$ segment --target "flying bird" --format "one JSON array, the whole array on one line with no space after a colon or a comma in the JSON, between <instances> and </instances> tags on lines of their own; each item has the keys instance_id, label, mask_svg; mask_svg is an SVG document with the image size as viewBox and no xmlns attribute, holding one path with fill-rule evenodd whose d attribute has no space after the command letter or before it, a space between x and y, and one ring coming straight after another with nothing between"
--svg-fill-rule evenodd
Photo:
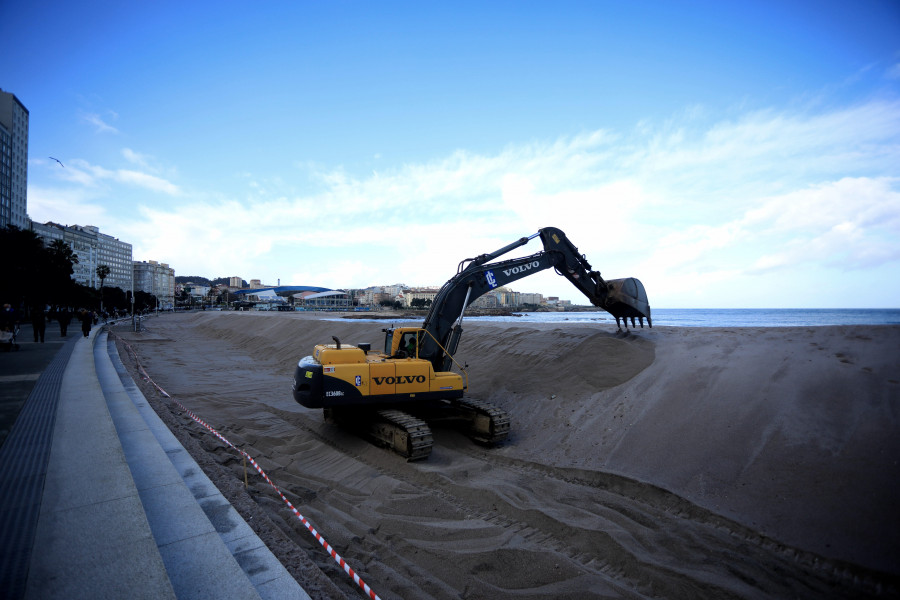
<instances>
[{"instance_id":1,"label":"flying bird","mask_svg":"<svg viewBox=\"0 0 900 600\"><path fill-rule=\"evenodd\" d=\"M58 159L53 157L48 157L53 160L54 160L59 163L60 166L64 167L63 163Z\"/></svg>"}]
</instances>

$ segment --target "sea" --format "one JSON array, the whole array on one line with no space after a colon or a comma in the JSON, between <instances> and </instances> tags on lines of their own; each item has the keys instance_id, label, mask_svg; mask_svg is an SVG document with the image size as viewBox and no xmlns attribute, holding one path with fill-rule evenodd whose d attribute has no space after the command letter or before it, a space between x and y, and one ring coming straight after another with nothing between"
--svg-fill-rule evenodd
<instances>
[{"instance_id":1,"label":"sea","mask_svg":"<svg viewBox=\"0 0 900 600\"><path fill-rule=\"evenodd\" d=\"M900 309L677 309L655 308L651 310L653 326L704 327L776 327L854 325L900 325ZM615 323L614 317L604 311L588 312L528 312L516 313L512 316L492 316L464 317L464 322L571 323ZM420 318L409 321L421 322ZM397 322L406 321L398 318Z\"/></svg>"}]
</instances>

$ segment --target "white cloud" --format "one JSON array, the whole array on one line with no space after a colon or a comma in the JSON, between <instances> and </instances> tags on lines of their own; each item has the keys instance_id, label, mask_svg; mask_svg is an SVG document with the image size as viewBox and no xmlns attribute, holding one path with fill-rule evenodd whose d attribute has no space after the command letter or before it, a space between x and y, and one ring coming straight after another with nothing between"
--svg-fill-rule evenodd
<instances>
[{"instance_id":1,"label":"white cloud","mask_svg":"<svg viewBox=\"0 0 900 600\"><path fill-rule=\"evenodd\" d=\"M94 126L98 134L99 133L107 133L118 134L119 130L105 122L99 114L93 113L86 113L82 115L82 119L86 122ZM113 118L117 116L113 114Z\"/></svg>"},{"instance_id":2,"label":"white cloud","mask_svg":"<svg viewBox=\"0 0 900 600\"><path fill-rule=\"evenodd\" d=\"M309 192L295 193L301 186L289 176L262 178L247 173L243 198L229 189L204 194L205 201L185 201L171 207L143 202L137 219L119 219L117 237L133 241L136 259L166 261L184 274L231 275L288 283L342 287L401 282L416 285L439 285L455 273L458 261L497 249L544 226L560 227L605 277L636 276L644 281L653 305L686 306L761 305L773 297L772 290L800 290L796 281L814 271L838 281L851 273L879 273L882 296L900 302L900 283L887 282L882 269L898 270L900 229L900 102L877 100L856 105L806 112L755 111L716 121L702 107L693 107L660 126L645 121L628 134L601 130L561 139L507 147L492 155L459 150L432 162L400 165L361 175L308 163L300 165L302 179L315 183ZM150 158L125 148L122 155L140 170L110 169L75 160L64 176L83 187L126 185L169 196L198 197L150 171ZM582 301L575 289L555 274L542 274L517 283L515 288ZM809 297L779 298L783 306L816 301L811 291ZM535 252L541 247L536 240L508 257ZM47 206L50 190L42 190Z\"/></svg>"},{"instance_id":3,"label":"white cloud","mask_svg":"<svg viewBox=\"0 0 900 600\"><path fill-rule=\"evenodd\" d=\"M30 219L43 224L50 221L66 225L83 225L100 223L106 220L108 216L105 209L96 202L96 198L79 189L54 189L41 187L29 186L28 191L28 212Z\"/></svg>"},{"instance_id":4,"label":"white cloud","mask_svg":"<svg viewBox=\"0 0 900 600\"><path fill-rule=\"evenodd\" d=\"M743 224L749 226L765 224L773 231L786 232L810 231L823 232L846 223L862 228L887 229L900 238L900 194L893 189L900 179L884 177L875 179L863 177L859 178L846 177L836 181L815 185L774 197L763 199L758 207L748 211Z\"/></svg>"},{"instance_id":5,"label":"white cloud","mask_svg":"<svg viewBox=\"0 0 900 600\"><path fill-rule=\"evenodd\" d=\"M149 161L149 157L134 151L129 148L122 148L122 156L131 163L146 169L150 169Z\"/></svg>"},{"instance_id":6,"label":"white cloud","mask_svg":"<svg viewBox=\"0 0 900 600\"><path fill-rule=\"evenodd\" d=\"M759 208L749 212L744 222L745 226L759 228L759 236L778 236L788 241L773 248L774 252L763 255L752 268L750 272L762 272L779 268L797 268L810 263L819 263L845 270L873 268L900 259L900 193L892 188L898 181L891 179L845 178L838 181L792 192L783 196L769 199Z\"/></svg>"},{"instance_id":7,"label":"white cloud","mask_svg":"<svg viewBox=\"0 0 900 600\"><path fill-rule=\"evenodd\" d=\"M60 171L57 176L70 182L89 187L95 187L104 182L115 182L122 183L169 195L176 195L180 193L178 186L162 178L139 171L124 169L108 169L97 165L93 165L82 159L73 159L64 173Z\"/></svg>"},{"instance_id":8,"label":"white cloud","mask_svg":"<svg viewBox=\"0 0 900 600\"><path fill-rule=\"evenodd\" d=\"M164 179L137 171L120 169L114 172L114 176L117 181L130 184L150 190L163 193L170 195L176 195L180 193L179 187Z\"/></svg>"}]
</instances>

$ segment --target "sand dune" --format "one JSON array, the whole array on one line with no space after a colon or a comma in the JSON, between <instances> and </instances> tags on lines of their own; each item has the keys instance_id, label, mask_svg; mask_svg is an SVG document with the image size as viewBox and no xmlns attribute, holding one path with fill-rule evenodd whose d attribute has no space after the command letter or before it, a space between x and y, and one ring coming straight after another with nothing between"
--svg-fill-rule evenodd
<instances>
[{"instance_id":1,"label":"sand dune","mask_svg":"<svg viewBox=\"0 0 900 600\"><path fill-rule=\"evenodd\" d=\"M864 327L695 329L658 327L622 337L605 325L469 323L456 358L469 365L470 396L501 404L513 417L513 434L504 446L484 450L452 431L435 430L435 449L427 462L409 463L322 422L320 412L299 407L289 395L295 361L335 334L344 342L382 345L381 323L325 320L302 314L209 313L165 316L149 321L150 331L139 335L122 331L157 382L255 456L344 555L383 598L746 597L811 597L896 593L900 567L900 414L900 327ZM259 483L254 496L328 574L333 569ZM209 440L206 449L234 468L221 445Z\"/></svg>"}]
</instances>

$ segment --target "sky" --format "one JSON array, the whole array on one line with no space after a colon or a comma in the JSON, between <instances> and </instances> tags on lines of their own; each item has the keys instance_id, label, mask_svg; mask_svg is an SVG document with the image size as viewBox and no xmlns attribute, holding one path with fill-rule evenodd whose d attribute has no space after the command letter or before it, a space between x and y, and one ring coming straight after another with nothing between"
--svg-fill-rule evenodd
<instances>
[{"instance_id":1,"label":"sky","mask_svg":"<svg viewBox=\"0 0 900 600\"><path fill-rule=\"evenodd\" d=\"M715 2L320 2L0 2L0 88L16 95L29 111L28 212L33 221L94 226L133 245L133 258L169 263L176 273L345 289L381 285L440 286L455 274L461 260L496 250L547 225L560 228L605 278L638 277L655 308L900 307L900 3L892 0ZM588 303L565 279L549 270L513 283L512 289ZM543 249L537 239L503 258L523 256Z\"/></svg>"}]
</instances>

